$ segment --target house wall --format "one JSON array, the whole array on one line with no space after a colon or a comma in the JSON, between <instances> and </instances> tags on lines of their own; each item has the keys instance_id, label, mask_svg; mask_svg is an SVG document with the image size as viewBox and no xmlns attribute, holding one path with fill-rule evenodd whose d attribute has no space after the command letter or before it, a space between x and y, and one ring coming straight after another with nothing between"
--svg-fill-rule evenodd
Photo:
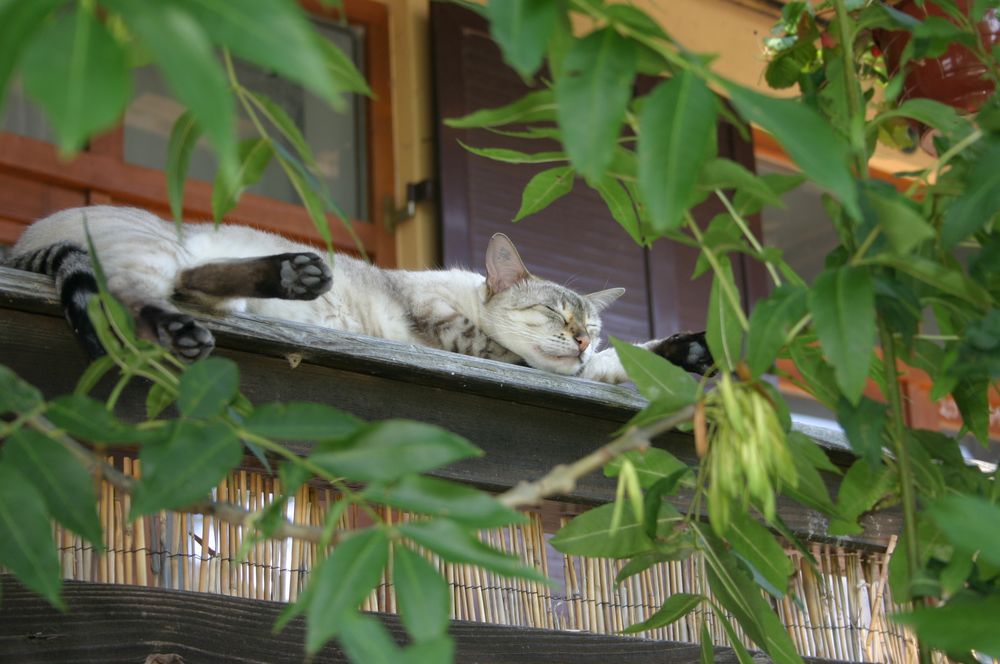
<instances>
[{"instance_id":1,"label":"house wall","mask_svg":"<svg viewBox=\"0 0 1000 664\"><path fill-rule=\"evenodd\" d=\"M433 102L428 28L429 0L378 0L390 6L393 119L396 171L396 200L399 205L405 198L406 183L435 177L433 140L434 134ZM719 73L741 84L772 94L782 94L767 87L762 76L766 62L762 42L776 21L777 11L764 6L754 7L754 0L628 0L656 18L675 39L692 51L714 53L719 56L713 65ZM417 205L416 215L398 226L396 237L397 260L399 267L415 269L439 265L437 213L432 202ZM879 146L871 165L884 172L907 171L925 167L932 160L921 153L907 155Z\"/></svg>"}]
</instances>

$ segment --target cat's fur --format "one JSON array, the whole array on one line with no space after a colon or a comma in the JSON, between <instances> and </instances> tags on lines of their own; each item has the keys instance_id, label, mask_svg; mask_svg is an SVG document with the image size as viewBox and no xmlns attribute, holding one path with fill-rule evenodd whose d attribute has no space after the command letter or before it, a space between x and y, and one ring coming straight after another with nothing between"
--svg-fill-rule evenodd
<instances>
[{"instance_id":1,"label":"cat's fur","mask_svg":"<svg viewBox=\"0 0 1000 664\"><path fill-rule=\"evenodd\" d=\"M337 254L332 269L308 246L243 226L185 224L179 237L175 226L143 210L106 206L62 210L31 225L13 248L10 265L54 276L69 322L93 355L101 351L86 314L86 304L97 288L86 247L85 221L112 293L132 311L142 332L190 361L208 354L214 345L212 334L176 306L188 301L223 311L241 311L395 340L612 383L628 380L614 349L597 351L601 329L600 312L625 292L619 287L584 296L528 273L509 238L498 233L487 249L486 276L460 269L416 271L384 270L347 255ZM641 344L690 371L706 372L712 363L701 334L685 334Z\"/></svg>"}]
</instances>

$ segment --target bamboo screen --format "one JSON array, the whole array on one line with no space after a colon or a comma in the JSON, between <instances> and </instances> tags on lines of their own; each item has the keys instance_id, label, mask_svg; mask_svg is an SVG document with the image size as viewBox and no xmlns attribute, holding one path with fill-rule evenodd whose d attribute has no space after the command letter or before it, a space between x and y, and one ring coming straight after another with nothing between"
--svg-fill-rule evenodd
<instances>
[{"instance_id":1,"label":"bamboo screen","mask_svg":"<svg viewBox=\"0 0 1000 664\"><path fill-rule=\"evenodd\" d=\"M55 524L64 578L216 593L272 601L295 601L304 586L316 555L315 546L295 541L258 541L244 545L242 528L207 517L166 512L125 524L130 498L104 482L99 503L108 551L101 557L85 541ZM452 618L507 625L613 634L650 616L673 592L711 594L700 582L697 556L681 562L663 563L629 579L615 590L613 580L623 561L563 556L547 545L541 515L530 512L530 523L483 532L480 538L552 576L556 589L527 581L508 579L471 567L434 560L452 586ZM819 564L815 571L796 550L789 552L798 569L791 582L792 591L782 601L770 600L803 655L866 662L916 662L913 637L887 619L895 609L887 582L888 557L887 553L852 551L824 544L812 544L810 550ZM279 487L275 478L243 470L226 478L216 490L216 498L254 510L266 507ZM715 644L728 645L728 639L716 617L699 609L673 624L636 636L698 643L701 621L706 619ZM298 523L321 525L337 494L328 489L304 486L288 504L288 517ZM362 607L370 611L395 612L391 580L384 578ZM341 515L342 527L366 526L367 515L350 508ZM126 458L108 459L129 476L137 476L140 462ZM408 520L408 514L383 508L379 513L390 522ZM737 634L751 647L738 626Z\"/></svg>"}]
</instances>

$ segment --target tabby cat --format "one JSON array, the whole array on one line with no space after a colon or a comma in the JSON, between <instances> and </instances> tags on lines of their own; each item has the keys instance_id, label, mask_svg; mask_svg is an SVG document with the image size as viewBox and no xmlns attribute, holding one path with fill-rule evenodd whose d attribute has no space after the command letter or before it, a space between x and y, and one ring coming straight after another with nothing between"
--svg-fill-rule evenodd
<instances>
[{"instance_id":1,"label":"tabby cat","mask_svg":"<svg viewBox=\"0 0 1000 664\"><path fill-rule=\"evenodd\" d=\"M625 291L618 287L582 296L560 285L529 274L509 238L499 233L491 239L486 255L486 276L460 269L416 271L382 269L346 255L337 255L332 269L308 246L243 226L188 223L178 235L175 225L143 210L108 206L62 210L29 226L15 246L8 262L13 266L53 276L69 322L92 356L102 352L87 316L87 301L98 289L86 248L85 221L106 276L109 290L134 314L141 335L154 339L186 361L207 355L215 345L211 332L177 307L190 302L222 311L245 312L426 346L611 383L626 381L626 375L614 349L598 351L601 328L600 313ZM713 364L700 332L640 344L691 372L705 373Z\"/></svg>"}]
</instances>

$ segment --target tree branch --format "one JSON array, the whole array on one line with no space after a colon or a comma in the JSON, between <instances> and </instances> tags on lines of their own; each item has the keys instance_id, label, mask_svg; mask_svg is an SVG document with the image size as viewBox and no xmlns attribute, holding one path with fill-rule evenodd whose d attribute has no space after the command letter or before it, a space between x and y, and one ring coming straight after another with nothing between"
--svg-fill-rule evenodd
<instances>
[{"instance_id":1,"label":"tree branch","mask_svg":"<svg viewBox=\"0 0 1000 664\"><path fill-rule=\"evenodd\" d=\"M76 457L88 471L99 476L115 487L130 494L134 492L136 481L97 457L94 453L81 443L66 434L42 416L35 416L27 420L28 425L59 443ZM227 523L254 530L260 513L246 510L239 506L225 501L214 501L207 498L171 511L211 516ZM278 539L293 538L315 543L324 543L323 528L293 523L284 519L268 534L269 538ZM335 531L328 544L337 544L338 535Z\"/></svg>"},{"instance_id":2,"label":"tree branch","mask_svg":"<svg viewBox=\"0 0 1000 664\"><path fill-rule=\"evenodd\" d=\"M496 497L505 506L513 508L532 506L551 496L570 493L575 487L578 479L598 470L617 457L629 451L648 449L652 438L692 419L694 415L694 406L687 406L671 416L644 427L632 427L618 438L588 455L568 465L557 465L540 479L532 482L522 482Z\"/></svg>"}]
</instances>

